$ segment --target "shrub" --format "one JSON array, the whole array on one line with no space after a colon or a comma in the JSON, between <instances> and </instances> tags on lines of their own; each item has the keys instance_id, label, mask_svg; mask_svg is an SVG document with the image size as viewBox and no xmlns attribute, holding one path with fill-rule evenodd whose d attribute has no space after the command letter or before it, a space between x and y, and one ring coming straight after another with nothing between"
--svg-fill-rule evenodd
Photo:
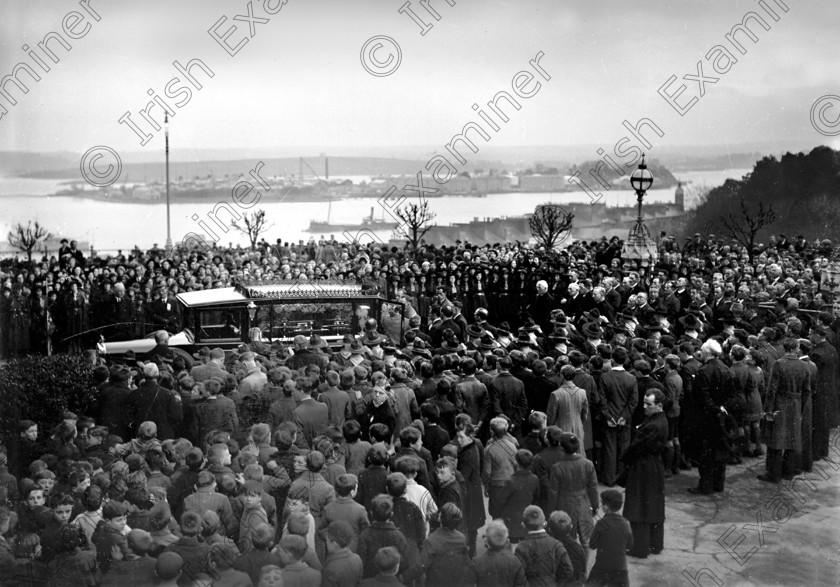
<instances>
[{"instance_id":1,"label":"shrub","mask_svg":"<svg viewBox=\"0 0 840 587\"><path fill-rule=\"evenodd\" d=\"M7 446L14 443L18 421L23 418L35 421L39 426L41 439L45 438L51 428L61 421L63 410L70 410L80 416L93 414L98 391L95 386L90 365L82 357L59 354L48 357L32 356L12 360L0 368L0 426L3 430Z\"/></svg>"}]
</instances>

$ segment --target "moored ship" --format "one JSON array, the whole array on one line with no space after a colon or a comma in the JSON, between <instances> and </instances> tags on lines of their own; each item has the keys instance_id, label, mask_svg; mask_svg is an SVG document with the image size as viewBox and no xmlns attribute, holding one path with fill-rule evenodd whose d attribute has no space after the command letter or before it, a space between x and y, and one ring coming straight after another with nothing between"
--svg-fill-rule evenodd
<instances>
[{"instance_id":1,"label":"moored ship","mask_svg":"<svg viewBox=\"0 0 840 587\"><path fill-rule=\"evenodd\" d=\"M372 206L370 216L363 218L360 224L346 223L331 223L329 219L329 212L327 221L320 221L312 220L309 227L305 232L316 233L338 232L347 230L350 231L357 231L366 229L375 231L380 230L391 230L397 227L398 222L384 219L385 218L378 219L374 217L374 209Z\"/></svg>"}]
</instances>

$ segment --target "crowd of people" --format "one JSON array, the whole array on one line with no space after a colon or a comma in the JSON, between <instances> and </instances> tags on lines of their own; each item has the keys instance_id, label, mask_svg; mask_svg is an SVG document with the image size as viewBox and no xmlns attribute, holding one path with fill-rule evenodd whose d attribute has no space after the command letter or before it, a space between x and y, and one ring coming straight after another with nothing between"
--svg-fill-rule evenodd
<instances>
[{"instance_id":1,"label":"crowd of people","mask_svg":"<svg viewBox=\"0 0 840 587\"><path fill-rule=\"evenodd\" d=\"M325 585L627 585L627 556L646 558L666 550L665 491L668 478L698 470L697 496L723 492L727 466L765 456L766 470L756 482L780 483L830 458L830 430L840 423L837 341L840 331L822 275L832 262L832 243L776 238L751 250L698 234L681 245L665 236L655 265L638 268L621 259L618 239L574 243L561 254L517 243L478 247L467 243L412 251L330 241L259 246L258 250L150 251L88 260L71 245L56 258L8 266L2 281L2 337L5 356L55 349L78 352L101 334L124 339L154 330L158 344L147 362L128 355L106 364L91 353L91 367L99 386L98 401L41 436L38 422L23 420L9 448L0 449L0 584ZM360 279L408 308L395 329L392 315L370 320L333 350L317 336L298 335L290 348L250 332L236 352L201 347L193 357L168 348L168 335L180 328L177 292L231 285L239 279Z\"/></svg>"}]
</instances>

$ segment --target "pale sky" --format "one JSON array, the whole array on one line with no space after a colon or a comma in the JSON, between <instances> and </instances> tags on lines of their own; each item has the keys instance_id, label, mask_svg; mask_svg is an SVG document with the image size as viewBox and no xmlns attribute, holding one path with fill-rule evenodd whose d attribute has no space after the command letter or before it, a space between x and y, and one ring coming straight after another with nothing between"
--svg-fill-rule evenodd
<instances>
[{"instance_id":1,"label":"pale sky","mask_svg":"<svg viewBox=\"0 0 840 587\"><path fill-rule=\"evenodd\" d=\"M537 73L528 62L542 51L541 66L551 79L533 78L542 84L492 137L492 146L602 144L608 149L626 134L621 121L651 117L665 133L654 145L733 144L767 140L839 145L812 129L809 111L819 96L840 93L840 62L836 58L840 2L762 0L780 19L775 22L756 0L649 1L465 0L429 0L441 20L437 21L415 0L409 7L433 26L424 37L408 15L397 12L405 0L289 0L275 16L266 13L262 1L175 0L89 0L89 10L100 16L97 22L77 0L0 0L0 77L10 74L19 61L33 66L42 79L37 83L19 73L30 92L24 94L10 82L3 87L18 103L13 106L0 94L0 104L9 111L0 120L0 150L83 152L94 145L108 145L120 152L161 149L162 131L146 144L117 120L128 110L139 123L149 87L162 95L164 87L177 73L171 62L200 58L214 73L213 79L193 71L203 84L172 118L172 133L180 148L267 148L326 145L348 148L397 145L444 145L470 121L480 121L471 104L485 105L500 89L509 92L518 71ZM705 56L718 43L734 51L724 37L750 11L756 11L771 27L767 32L753 22L758 42L739 36L746 51L726 74L716 74ZM672 76L695 75L700 60L706 77L719 77L685 116L679 116L656 91ZM44 59L37 45L49 32L61 32L63 18L75 10L86 18L74 30L90 29L82 39L66 38L73 50L49 43L60 62L44 73L21 47L26 44ZM386 77L374 77L361 66L360 51L367 40L380 34L398 41L403 57L398 69ZM232 57L206 32L224 15L220 33L235 25L230 44L249 35L249 23L231 20L237 13L245 15L251 3L254 17L270 19L254 25L254 37ZM677 81L670 90L686 85L681 103L700 93L697 82ZM160 107L151 113L162 120Z\"/></svg>"}]
</instances>

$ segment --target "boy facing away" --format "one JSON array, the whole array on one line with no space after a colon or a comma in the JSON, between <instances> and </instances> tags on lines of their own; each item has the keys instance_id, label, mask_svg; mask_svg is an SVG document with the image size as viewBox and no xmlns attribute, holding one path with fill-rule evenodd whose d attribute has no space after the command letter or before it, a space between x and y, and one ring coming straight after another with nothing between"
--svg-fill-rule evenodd
<instances>
[{"instance_id":1,"label":"boy facing away","mask_svg":"<svg viewBox=\"0 0 840 587\"><path fill-rule=\"evenodd\" d=\"M623 496L621 492L615 489L609 489L601 492L602 507L604 511L604 516L596 522L589 544L591 549L597 549L597 554L594 566L590 572L587 585L610 586L629 586L626 553L633 546L633 537L630 524L620 513L623 506Z\"/></svg>"}]
</instances>

